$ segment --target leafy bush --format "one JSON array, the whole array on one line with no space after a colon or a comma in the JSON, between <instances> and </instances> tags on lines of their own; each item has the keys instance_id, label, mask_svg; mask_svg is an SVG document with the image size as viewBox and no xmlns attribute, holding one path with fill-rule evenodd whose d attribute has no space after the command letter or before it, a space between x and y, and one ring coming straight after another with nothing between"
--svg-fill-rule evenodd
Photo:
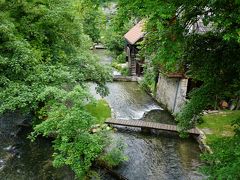
<instances>
[{"instance_id":1,"label":"leafy bush","mask_svg":"<svg viewBox=\"0 0 240 180\"><path fill-rule=\"evenodd\" d=\"M206 161L207 163L202 169L202 170L205 174L210 175L210 179L224 179L235 180L240 179L240 137L238 136L231 138L227 137L223 138L219 138L215 139L216 140L211 143L211 147L213 151L213 154L206 154L202 155L202 159Z\"/></svg>"},{"instance_id":2,"label":"leafy bush","mask_svg":"<svg viewBox=\"0 0 240 180\"><path fill-rule=\"evenodd\" d=\"M120 71L123 76L129 76L129 68L125 67L120 70L122 71Z\"/></svg>"},{"instance_id":3,"label":"leafy bush","mask_svg":"<svg viewBox=\"0 0 240 180\"><path fill-rule=\"evenodd\" d=\"M122 63L126 63L126 56L125 52L122 52L121 54L117 56L116 61L116 62L121 64Z\"/></svg>"},{"instance_id":4,"label":"leafy bush","mask_svg":"<svg viewBox=\"0 0 240 180\"><path fill-rule=\"evenodd\" d=\"M235 129L235 136L231 137L219 137L211 138L210 145L214 153L210 154L206 153L202 155L202 159L206 161L207 163L203 166L201 170L206 174L210 176L209 179L224 179L235 180L240 179L240 125L240 117L237 117L233 122L233 124L232 124Z\"/></svg>"},{"instance_id":5,"label":"leafy bush","mask_svg":"<svg viewBox=\"0 0 240 180\"><path fill-rule=\"evenodd\" d=\"M46 137L54 135L54 139L53 143L54 151L53 157L54 157L53 165L56 167L61 167L66 165L70 167L76 174L77 178L82 178L85 176L92 164L92 163L104 149L107 145L107 138L106 138L108 130L107 128L97 131L93 133L91 130L97 123L100 123L98 119L92 115L97 115L95 110L94 113L88 106L86 111L86 104L90 102L93 103L91 99L86 90L77 85L72 91L68 92L64 90L56 92L54 88L48 89L40 94L40 98L46 102L45 108L47 113L47 119L34 127L34 131L31 135L31 139L35 140L38 135L42 135ZM51 96L53 98L49 101L46 100Z\"/></svg>"},{"instance_id":6,"label":"leafy bush","mask_svg":"<svg viewBox=\"0 0 240 180\"><path fill-rule=\"evenodd\" d=\"M121 11L117 11L117 13L110 16L109 18L110 20L108 25L105 30L102 34L103 38L103 42L110 51L114 53L115 56L121 55L124 49L125 43L125 39L123 38L124 34L128 32L128 30L132 27L133 23L133 21L132 20L128 21L128 19L120 17L122 16L122 12Z\"/></svg>"},{"instance_id":7,"label":"leafy bush","mask_svg":"<svg viewBox=\"0 0 240 180\"><path fill-rule=\"evenodd\" d=\"M200 115L201 117L202 110L207 107L213 106L215 101L214 97L212 93L214 93L212 89L212 91L210 94L209 90L214 87L210 86L212 85L202 85L200 88L193 90L190 94L191 99L190 100L181 110L177 115L176 119L178 122L178 124L181 128L183 130L189 129L193 127L198 123L199 117Z\"/></svg>"},{"instance_id":8,"label":"leafy bush","mask_svg":"<svg viewBox=\"0 0 240 180\"><path fill-rule=\"evenodd\" d=\"M116 62L112 62L111 66L121 73L121 75L125 76L129 76L129 68L127 67L123 67L119 64Z\"/></svg>"},{"instance_id":9,"label":"leafy bush","mask_svg":"<svg viewBox=\"0 0 240 180\"><path fill-rule=\"evenodd\" d=\"M111 65L111 66L120 72L122 69L121 65L116 62L112 62Z\"/></svg>"},{"instance_id":10,"label":"leafy bush","mask_svg":"<svg viewBox=\"0 0 240 180\"><path fill-rule=\"evenodd\" d=\"M124 155L124 152L125 146L122 141L117 141L114 147L111 148L111 150L102 155L99 159L100 163L110 168L113 168L128 160L128 157Z\"/></svg>"},{"instance_id":11,"label":"leafy bush","mask_svg":"<svg viewBox=\"0 0 240 180\"><path fill-rule=\"evenodd\" d=\"M156 90L155 89L156 81L155 81L157 74L156 76L156 72L154 72L153 67L145 67L144 72L143 80L141 82L141 87L145 90L149 92L155 93Z\"/></svg>"}]
</instances>

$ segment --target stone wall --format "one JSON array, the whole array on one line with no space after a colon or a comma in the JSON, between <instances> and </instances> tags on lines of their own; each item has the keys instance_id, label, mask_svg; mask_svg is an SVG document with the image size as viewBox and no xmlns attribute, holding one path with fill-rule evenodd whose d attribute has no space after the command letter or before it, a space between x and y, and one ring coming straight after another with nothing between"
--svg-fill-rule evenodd
<instances>
[{"instance_id":1,"label":"stone wall","mask_svg":"<svg viewBox=\"0 0 240 180\"><path fill-rule=\"evenodd\" d=\"M156 97L157 101L158 101L165 106L165 108L169 110L170 112L175 113L179 112L181 108L184 104L186 100L186 96L188 79L182 78L169 78L164 75L160 74L159 77L157 87Z\"/></svg>"}]
</instances>

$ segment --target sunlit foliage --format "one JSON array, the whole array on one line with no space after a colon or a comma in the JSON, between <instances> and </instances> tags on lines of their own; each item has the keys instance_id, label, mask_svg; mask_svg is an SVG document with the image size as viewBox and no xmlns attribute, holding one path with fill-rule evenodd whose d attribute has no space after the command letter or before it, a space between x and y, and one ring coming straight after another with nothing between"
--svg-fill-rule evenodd
<instances>
[{"instance_id":1,"label":"sunlit foliage","mask_svg":"<svg viewBox=\"0 0 240 180\"><path fill-rule=\"evenodd\" d=\"M145 30L147 33L141 46L142 54L150 60L150 66L146 67L156 71L156 75L160 71L164 74L170 72L183 72L188 76L198 81L202 82L202 86L193 90L190 94L190 99L176 118L181 129L185 130L195 126L203 110L207 108L216 108L221 100L239 99L240 79L240 15L240 1L236 0L215 0L211 1L207 0L196 0L190 1L184 0L162 1L138 0L129 1L127 0L119 0L118 20L118 24L123 24L131 18L138 20L145 19ZM216 151L212 156L206 156L206 160L211 162L209 171L205 171L215 179L238 179L239 165L237 161L239 158L239 149L235 148L239 143L239 134L235 138L217 143L213 146ZM231 149L226 149L229 142ZM236 158L231 162L232 156Z\"/></svg>"},{"instance_id":2,"label":"sunlit foliage","mask_svg":"<svg viewBox=\"0 0 240 180\"><path fill-rule=\"evenodd\" d=\"M9 111L13 111L17 109L27 113L31 113L42 122L35 127L33 135L34 139L37 135L52 136L57 139L53 140L55 152L54 155L54 165L57 166L69 165L76 173L77 177L83 177L93 161L105 146L105 135L104 130L98 133L93 134L90 130L92 126L96 123L96 118L83 107L92 101L88 94L88 90L86 87L86 81L92 81L98 84L98 92L102 95L106 95L108 92L104 85L106 81L111 79L108 71L101 66L89 50L92 45L89 35L85 35L83 25L85 20L78 8L79 6L84 5L86 14L90 11L92 7L88 7L87 1L63 0L9 0L7 1L0 1L0 114Z\"/></svg>"}]
</instances>

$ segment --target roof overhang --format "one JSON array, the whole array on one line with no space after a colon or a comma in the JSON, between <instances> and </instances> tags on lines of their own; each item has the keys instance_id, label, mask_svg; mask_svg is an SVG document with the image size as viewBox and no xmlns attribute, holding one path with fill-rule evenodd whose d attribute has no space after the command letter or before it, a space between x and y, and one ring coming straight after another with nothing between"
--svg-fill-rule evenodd
<instances>
[{"instance_id":1,"label":"roof overhang","mask_svg":"<svg viewBox=\"0 0 240 180\"><path fill-rule=\"evenodd\" d=\"M128 42L129 44L133 45L144 37L145 33L143 30L144 25L144 21L143 20L139 22L127 32L124 36L124 37Z\"/></svg>"}]
</instances>

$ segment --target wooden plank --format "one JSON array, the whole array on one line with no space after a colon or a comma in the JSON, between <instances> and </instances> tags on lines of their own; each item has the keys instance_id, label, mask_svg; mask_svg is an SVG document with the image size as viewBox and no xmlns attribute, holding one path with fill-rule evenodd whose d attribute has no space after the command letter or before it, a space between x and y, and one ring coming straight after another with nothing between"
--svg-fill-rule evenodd
<instances>
[{"instance_id":1,"label":"wooden plank","mask_svg":"<svg viewBox=\"0 0 240 180\"><path fill-rule=\"evenodd\" d=\"M162 130L164 130L176 132L178 131L176 125L172 125L159 123L153 122L148 122L140 120L122 120L112 119L108 119L105 123L114 125L127 126L133 127L148 128ZM197 129L196 130L195 128L188 131L189 133L198 135L200 134Z\"/></svg>"}]
</instances>

